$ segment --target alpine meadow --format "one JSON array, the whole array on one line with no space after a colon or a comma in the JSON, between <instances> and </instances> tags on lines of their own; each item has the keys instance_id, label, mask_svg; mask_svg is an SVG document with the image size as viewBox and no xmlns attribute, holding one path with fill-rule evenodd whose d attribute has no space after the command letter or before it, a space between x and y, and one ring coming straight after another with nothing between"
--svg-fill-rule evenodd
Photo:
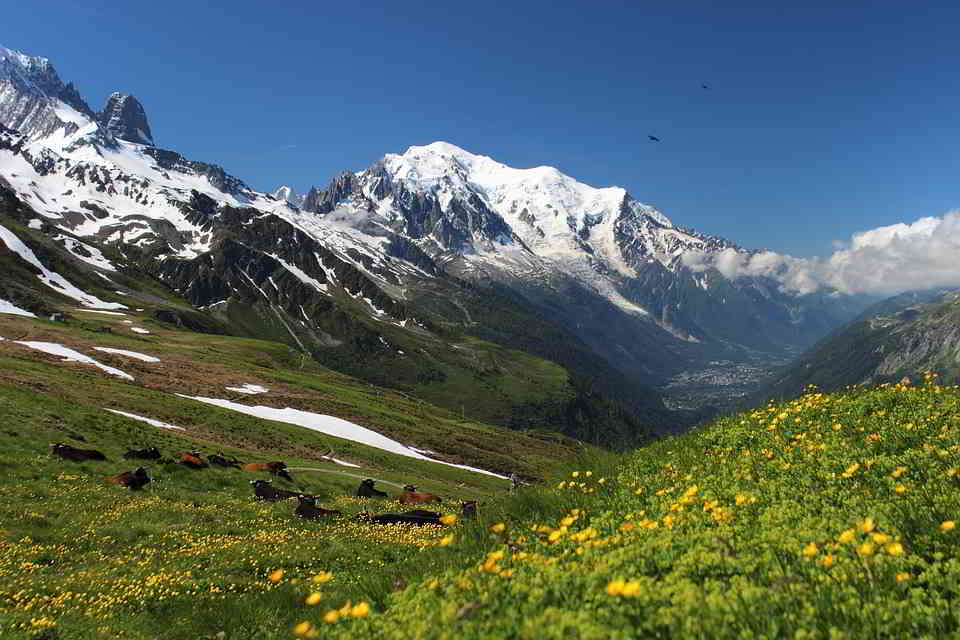
<instances>
[{"instance_id":1,"label":"alpine meadow","mask_svg":"<svg viewBox=\"0 0 960 640\"><path fill-rule=\"evenodd\" d=\"M55 0L41 13L27 3L5 8L0 42L0 638L14 640L530 639L960 639L960 194L956 187L957 99L956 7L926 5L673 7L642 3L550 3L311 5L253 2L147 5Z\"/></svg>"}]
</instances>

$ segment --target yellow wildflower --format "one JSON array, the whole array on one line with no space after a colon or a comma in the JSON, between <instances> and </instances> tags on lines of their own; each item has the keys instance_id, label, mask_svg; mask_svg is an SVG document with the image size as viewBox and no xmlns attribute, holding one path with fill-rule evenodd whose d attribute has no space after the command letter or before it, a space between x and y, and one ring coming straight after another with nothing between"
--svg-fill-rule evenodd
<instances>
[{"instance_id":1,"label":"yellow wildflower","mask_svg":"<svg viewBox=\"0 0 960 640\"><path fill-rule=\"evenodd\" d=\"M319 573L311 578L314 583L323 584L328 582L332 580L333 576L332 572L324 572Z\"/></svg>"},{"instance_id":2,"label":"yellow wildflower","mask_svg":"<svg viewBox=\"0 0 960 640\"><path fill-rule=\"evenodd\" d=\"M497 523L490 526L490 531L494 533L501 533L505 531L506 527L505 523Z\"/></svg>"},{"instance_id":3,"label":"yellow wildflower","mask_svg":"<svg viewBox=\"0 0 960 640\"><path fill-rule=\"evenodd\" d=\"M304 637L309 634L313 627L312 623L308 621L303 621L293 627L293 635L300 637Z\"/></svg>"},{"instance_id":4,"label":"yellow wildflower","mask_svg":"<svg viewBox=\"0 0 960 640\"><path fill-rule=\"evenodd\" d=\"M891 538L889 535L882 533L874 533L872 536L873 541L878 544L885 544L891 540Z\"/></svg>"},{"instance_id":5,"label":"yellow wildflower","mask_svg":"<svg viewBox=\"0 0 960 640\"><path fill-rule=\"evenodd\" d=\"M370 612L370 607L368 603L364 601L352 607L350 614L353 618L359 618L366 617Z\"/></svg>"},{"instance_id":6,"label":"yellow wildflower","mask_svg":"<svg viewBox=\"0 0 960 640\"><path fill-rule=\"evenodd\" d=\"M613 596L622 595L626 582L622 579L617 579L610 582L606 587L606 591L609 595Z\"/></svg>"},{"instance_id":7,"label":"yellow wildflower","mask_svg":"<svg viewBox=\"0 0 960 640\"><path fill-rule=\"evenodd\" d=\"M276 569L267 576L269 581L273 583L279 583L282 579L284 575L285 571L282 569Z\"/></svg>"},{"instance_id":8,"label":"yellow wildflower","mask_svg":"<svg viewBox=\"0 0 960 640\"><path fill-rule=\"evenodd\" d=\"M443 537L439 542L439 546L449 546L454 543L455 539L454 534L450 534Z\"/></svg>"},{"instance_id":9,"label":"yellow wildflower","mask_svg":"<svg viewBox=\"0 0 960 640\"><path fill-rule=\"evenodd\" d=\"M324 616L324 621L330 624L333 624L339 621L340 616L340 612L335 609L328 611Z\"/></svg>"},{"instance_id":10,"label":"yellow wildflower","mask_svg":"<svg viewBox=\"0 0 960 640\"><path fill-rule=\"evenodd\" d=\"M452 514L448 514L440 517L440 522L445 525L452 525L456 523L458 519L456 515Z\"/></svg>"},{"instance_id":11,"label":"yellow wildflower","mask_svg":"<svg viewBox=\"0 0 960 640\"><path fill-rule=\"evenodd\" d=\"M857 552L861 555L865 556L869 556L873 554L875 550L874 544L870 542L865 542L857 547Z\"/></svg>"},{"instance_id":12,"label":"yellow wildflower","mask_svg":"<svg viewBox=\"0 0 960 640\"><path fill-rule=\"evenodd\" d=\"M855 538L855 532L853 529L849 529L842 532L838 538L839 542L846 544L852 543Z\"/></svg>"},{"instance_id":13,"label":"yellow wildflower","mask_svg":"<svg viewBox=\"0 0 960 640\"><path fill-rule=\"evenodd\" d=\"M907 472L907 467L903 466L899 466L891 473L892 477L896 478L900 477Z\"/></svg>"},{"instance_id":14,"label":"yellow wildflower","mask_svg":"<svg viewBox=\"0 0 960 640\"><path fill-rule=\"evenodd\" d=\"M854 463L847 468L842 475L842 477L848 478L858 471L860 467L860 463Z\"/></svg>"},{"instance_id":15,"label":"yellow wildflower","mask_svg":"<svg viewBox=\"0 0 960 640\"><path fill-rule=\"evenodd\" d=\"M873 531L875 527L875 523L873 519L867 516L862 522L860 526L863 533L869 533Z\"/></svg>"},{"instance_id":16,"label":"yellow wildflower","mask_svg":"<svg viewBox=\"0 0 960 640\"><path fill-rule=\"evenodd\" d=\"M907 490L906 486L900 484L896 486L894 490L897 494L901 495L907 492Z\"/></svg>"},{"instance_id":17,"label":"yellow wildflower","mask_svg":"<svg viewBox=\"0 0 960 640\"><path fill-rule=\"evenodd\" d=\"M312 593L306 598L305 603L312 606L318 604L323 598L323 594L317 592Z\"/></svg>"},{"instance_id":18,"label":"yellow wildflower","mask_svg":"<svg viewBox=\"0 0 960 640\"><path fill-rule=\"evenodd\" d=\"M956 525L955 521L944 521L940 526L940 530L943 532L948 532L954 530Z\"/></svg>"},{"instance_id":19,"label":"yellow wildflower","mask_svg":"<svg viewBox=\"0 0 960 640\"><path fill-rule=\"evenodd\" d=\"M818 555L818 548L815 543L811 542L803 550L803 555L807 557L812 557Z\"/></svg>"},{"instance_id":20,"label":"yellow wildflower","mask_svg":"<svg viewBox=\"0 0 960 640\"><path fill-rule=\"evenodd\" d=\"M898 542L892 542L886 546L886 552L890 555L894 556L898 556L903 555L904 551L902 544Z\"/></svg>"},{"instance_id":21,"label":"yellow wildflower","mask_svg":"<svg viewBox=\"0 0 960 640\"><path fill-rule=\"evenodd\" d=\"M896 580L899 582L905 581L909 579L910 579L911 575L907 572L898 572L896 576Z\"/></svg>"},{"instance_id":22,"label":"yellow wildflower","mask_svg":"<svg viewBox=\"0 0 960 640\"><path fill-rule=\"evenodd\" d=\"M824 567L831 567L835 562L835 557L831 554L827 554L822 558L821 562Z\"/></svg>"}]
</instances>

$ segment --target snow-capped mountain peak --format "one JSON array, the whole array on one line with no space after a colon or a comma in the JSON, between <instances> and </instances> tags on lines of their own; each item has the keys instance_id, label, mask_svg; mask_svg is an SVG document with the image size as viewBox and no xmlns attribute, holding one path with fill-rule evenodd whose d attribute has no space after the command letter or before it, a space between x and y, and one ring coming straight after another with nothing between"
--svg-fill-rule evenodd
<instances>
[{"instance_id":1,"label":"snow-capped mountain peak","mask_svg":"<svg viewBox=\"0 0 960 640\"><path fill-rule=\"evenodd\" d=\"M303 205L305 196L303 194L299 194L291 187L287 185L283 185L271 193L272 196L278 200L285 201L290 204L299 207Z\"/></svg>"},{"instance_id":2,"label":"snow-capped mountain peak","mask_svg":"<svg viewBox=\"0 0 960 640\"><path fill-rule=\"evenodd\" d=\"M71 84L64 84L47 58L32 56L0 46L0 121L32 139L44 138L61 129L69 136L95 119L94 113Z\"/></svg>"},{"instance_id":3,"label":"snow-capped mountain peak","mask_svg":"<svg viewBox=\"0 0 960 640\"><path fill-rule=\"evenodd\" d=\"M549 166L520 169L513 168L486 156L474 154L448 142L439 141L423 146L412 146L402 154L387 154L381 162L389 185L436 199L441 212L447 213L455 202L462 203L480 201L485 208L499 216L526 248L538 256L592 263L591 269L610 270L629 276L635 271L624 256L622 231L634 231L639 223L652 234L683 235L668 218L652 207L634 201L624 189L616 186L599 188L585 184ZM672 252L661 246L643 252L645 258L651 255L666 264L673 260Z\"/></svg>"}]
</instances>

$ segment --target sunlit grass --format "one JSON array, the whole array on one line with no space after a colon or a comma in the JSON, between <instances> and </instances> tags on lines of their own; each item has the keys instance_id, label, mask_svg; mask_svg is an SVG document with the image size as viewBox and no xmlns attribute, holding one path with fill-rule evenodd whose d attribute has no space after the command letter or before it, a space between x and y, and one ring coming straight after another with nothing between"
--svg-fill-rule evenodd
<instances>
[{"instance_id":1,"label":"sunlit grass","mask_svg":"<svg viewBox=\"0 0 960 640\"><path fill-rule=\"evenodd\" d=\"M170 638L225 637L264 638L632 638L637 637L942 638L960 634L955 604L960 594L957 521L960 517L960 390L928 380L922 385L901 384L829 395L812 392L790 403L763 407L620 457L591 456L558 473L546 485L482 498L477 519L449 518L447 527L378 527L347 518L313 524L292 517L293 503L257 504L244 492L191 487L188 476L163 477L139 495L97 482L87 465L42 477L51 464L40 455L22 462L39 467L36 480L22 476L8 492L0 550L0 612L11 637L155 637L159 628ZM392 508L376 501L332 494L324 505L351 513Z\"/></svg>"}]
</instances>

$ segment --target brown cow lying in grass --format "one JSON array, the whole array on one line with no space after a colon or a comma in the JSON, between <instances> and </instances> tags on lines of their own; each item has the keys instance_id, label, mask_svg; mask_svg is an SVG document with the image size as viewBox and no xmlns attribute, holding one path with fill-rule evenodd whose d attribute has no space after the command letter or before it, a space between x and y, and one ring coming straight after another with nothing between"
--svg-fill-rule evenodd
<instances>
[{"instance_id":1,"label":"brown cow lying in grass","mask_svg":"<svg viewBox=\"0 0 960 640\"><path fill-rule=\"evenodd\" d=\"M117 475L106 477L107 482L124 486L131 490L138 490L151 481L146 471L143 467L138 467L135 471L122 473Z\"/></svg>"},{"instance_id":2,"label":"brown cow lying in grass","mask_svg":"<svg viewBox=\"0 0 960 640\"><path fill-rule=\"evenodd\" d=\"M182 453L178 461L180 464L192 469L199 469L208 468L209 466L207 462L203 460L200 453L196 451L194 451L187 453Z\"/></svg>"},{"instance_id":3,"label":"brown cow lying in grass","mask_svg":"<svg viewBox=\"0 0 960 640\"><path fill-rule=\"evenodd\" d=\"M273 461L275 462L253 463L249 463L242 465L241 469L255 471L268 472L288 480L292 482L292 478L286 470L287 464L281 461Z\"/></svg>"},{"instance_id":4,"label":"brown cow lying in grass","mask_svg":"<svg viewBox=\"0 0 960 640\"><path fill-rule=\"evenodd\" d=\"M316 497L304 494L298 494L299 503L295 511L295 513L298 517L311 520L327 516L337 516L342 515L340 511L321 508L316 506Z\"/></svg>"},{"instance_id":5,"label":"brown cow lying in grass","mask_svg":"<svg viewBox=\"0 0 960 640\"><path fill-rule=\"evenodd\" d=\"M418 492L414 485L409 484L404 486L403 491L396 499L402 504L417 504L423 502L429 502L433 501L442 502L441 498L435 494L424 492Z\"/></svg>"},{"instance_id":6,"label":"brown cow lying in grass","mask_svg":"<svg viewBox=\"0 0 960 640\"><path fill-rule=\"evenodd\" d=\"M101 452L96 450L80 449L61 443L52 444L52 454L68 460L77 462L89 460L98 461L103 461L107 460L106 456Z\"/></svg>"}]
</instances>

